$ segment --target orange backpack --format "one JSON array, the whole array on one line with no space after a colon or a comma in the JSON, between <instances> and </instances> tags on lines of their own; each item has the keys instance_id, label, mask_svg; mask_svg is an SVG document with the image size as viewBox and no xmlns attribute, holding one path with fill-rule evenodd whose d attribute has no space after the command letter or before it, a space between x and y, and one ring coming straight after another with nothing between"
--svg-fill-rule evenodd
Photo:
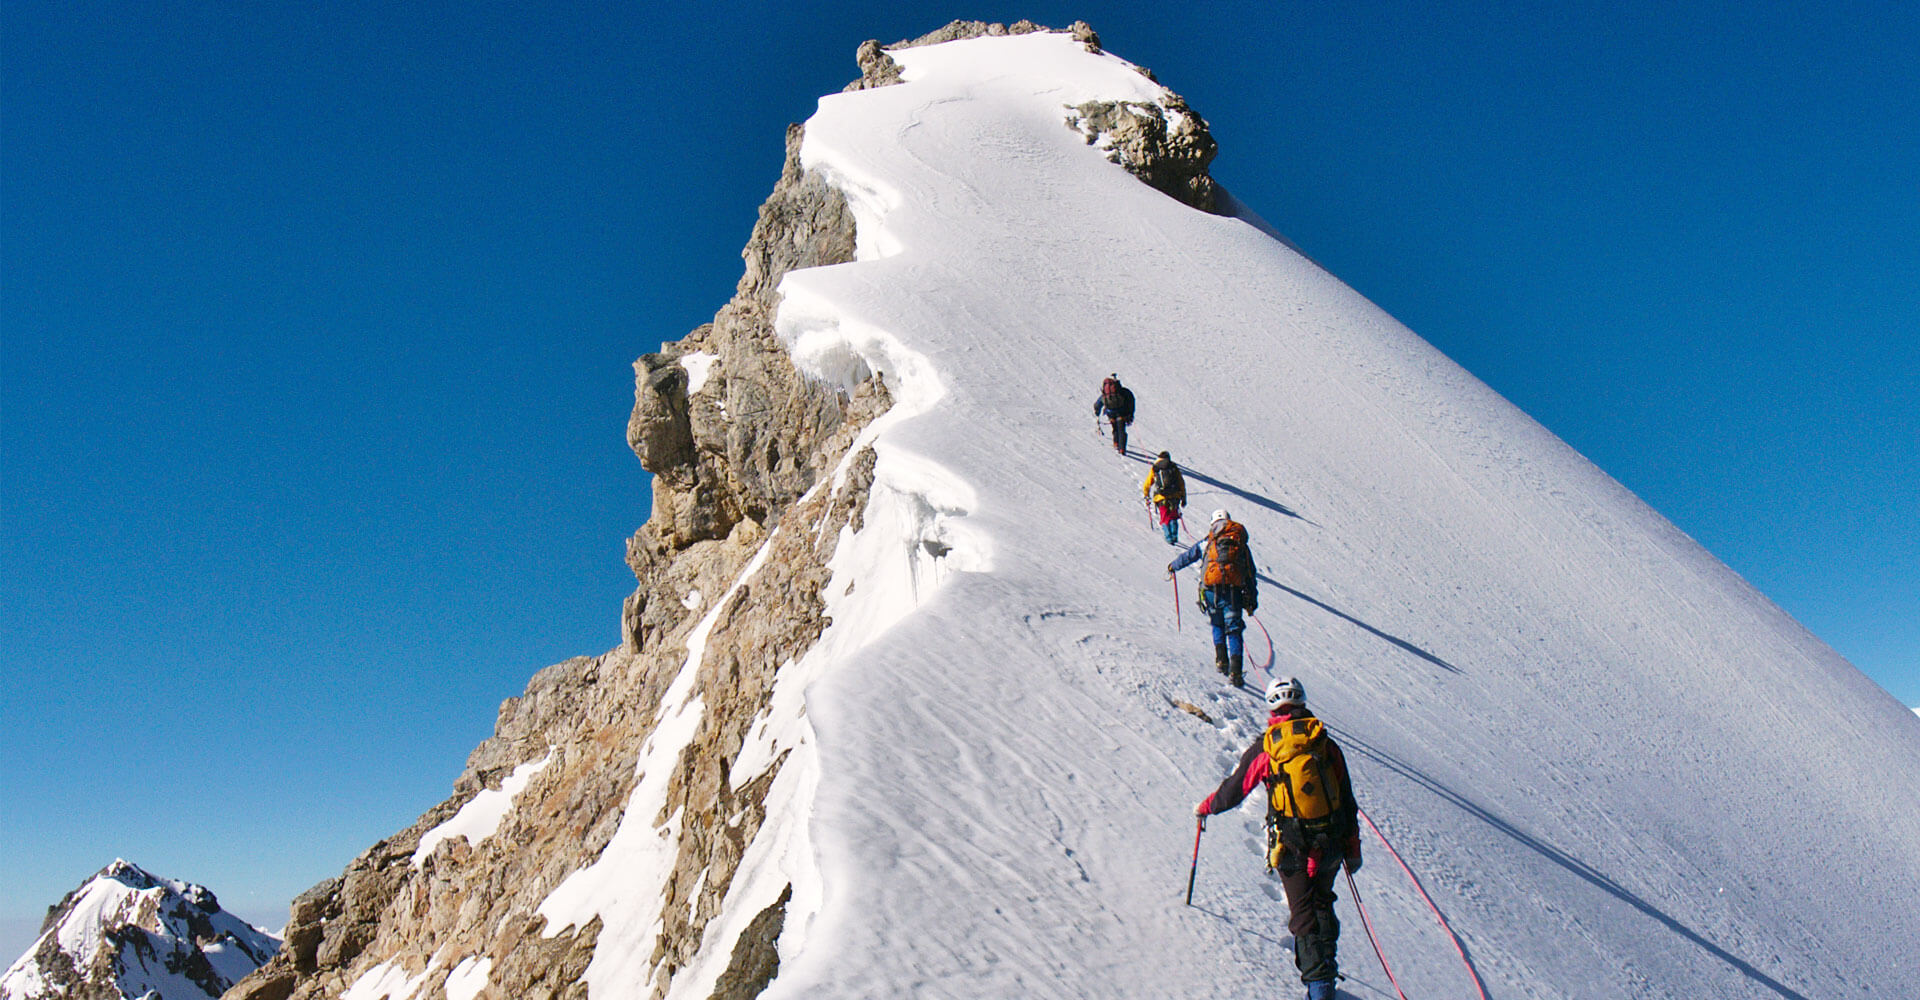
<instances>
[{"instance_id":1,"label":"orange backpack","mask_svg":"<svg viewBox=\"0 0 1920 1000\"><path fill-rule=\"evenodd\" d=\"M1205 586L1246 586L1248 582L1246 570L1248 563L1246 529L1237 522L1225 520L1211 530L1202 581Z\"/></svg>"}]
</instances>

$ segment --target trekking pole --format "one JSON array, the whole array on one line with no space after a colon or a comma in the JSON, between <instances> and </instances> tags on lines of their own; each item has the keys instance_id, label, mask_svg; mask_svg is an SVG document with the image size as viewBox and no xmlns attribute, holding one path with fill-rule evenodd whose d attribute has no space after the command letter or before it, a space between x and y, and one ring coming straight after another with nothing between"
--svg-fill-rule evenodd
<instances>
[{"instance_id":1,"label":"trekking pole","mask_svg":"<svg viewBox=\"0 0 1920 1000\"><path fill-rule=\"evenodd\" d=\"M1370 917L1361 900L1351 869L1342 865L1356 908L1360 912L1366 932L1382 967L1400 1000L1407 1000L1388 964L1381 949L1373 928Z\"/></svg>"},{"instance_id":2,"label":"trekking pole","mask_svg":"<svg viewBox=\"0 0 1920 1000\"><path fill-rule=\"evenodd\" d=\"M1204 831L1205 825L1205 817L1201 816L1197 818L1197 824L1192 866L1190 870L1190 875L1187 889L1185 905L1190 906L1197 872L1197 861L1201 835Z\"/></svg>"}]
</instances>

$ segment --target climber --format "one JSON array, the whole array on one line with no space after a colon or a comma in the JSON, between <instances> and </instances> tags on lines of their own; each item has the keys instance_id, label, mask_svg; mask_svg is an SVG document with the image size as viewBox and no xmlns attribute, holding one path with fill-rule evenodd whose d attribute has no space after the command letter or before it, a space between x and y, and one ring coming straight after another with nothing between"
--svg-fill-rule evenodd
<instances>
[{"instance_id":1,"label":"climber","mask_svg":"<svg viewBox=\"0 0 1920 1000\"><path fill-rule=\"evenodd\" d=\"M1350 872L1359 872L1362 860L1357 821L1358 810L1342 751L1305 705L1301 682L1290 677L1273 680L1265 691L1270 715L1266 728L1243 755L1234 771L1193 812L1201 818L1231 810L1264 781L1268 792L1266 816L1268 869L1279 874L1286 894L1296 964L1310 1000L1334 1000L1339 926L1335 911L1334 883L1342 862Z\"/></svg>"},{"instance_id":2,"label":"climber","mask_svg":"<svg viewBox=\"0 0 1920 1000\"><path fill-rule=\"evenodd\" d=\"M1133 392L1123 386L1115 372L1103 380L1101 392L1094 405L1096 417L1104 416L1111 425L1113 442L1117 452L1124 455L1126 451L1127 427L1134 419L1135 403Z\"/></svg>"},{"instance_id":3,"label":"climber","mask_svg":"<svg viewBox=\"0 0 1920 1000\"><path fill-rule=\"evenodd\" d=\"M1247 533L1244 527L1231 519L1225 509L1212 512L1207 537L1195 542L1167 567L1168 577L1205 556L1200 601L1210 616L1217 668L1236 687L1243 686L1243 654L1242 635L1245 625L1243 614L1255 612L1258 603L1256 573L1247 544Z\"/></svg>"},{"instance_id":4,"label":"climber","mask_svg":"<svg viewBox=\"0 0 1920 1000\"><path fill-rule=\"evenodd\" d=\"M1178 465L1171 460L1169 452L1161 451L1150 469L1142 488L1143 495L1153 507L1167 544L1177 544L1181 509L1186 501L1184 478Z\"/></svg>"}]
</instances>

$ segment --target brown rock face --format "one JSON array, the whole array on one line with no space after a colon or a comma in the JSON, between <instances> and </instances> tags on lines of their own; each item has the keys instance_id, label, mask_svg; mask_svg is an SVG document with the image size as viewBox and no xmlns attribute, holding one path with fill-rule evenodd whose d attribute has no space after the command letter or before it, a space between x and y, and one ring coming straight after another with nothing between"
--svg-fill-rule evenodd
<instances>
[{"instance_id":1,"label":"brown rock face","mask_svg":"<svg viewBox=\"0 0 1920 1000\"><path fill-rule=\"evenodd\" d=\"M791 127L780 181L759 212L735 295L710 322L639 360L627 440L653 478L652 514L626 547L639 586L625 602L619 647L548 667L499 709L494 734L472 752L451 796L295 902L283 952L228 993L228 1000L315 1000L339 996L356 983L386 982L420 1000L445 997L452 974L487 998L584 998L602 918L572 929L548 927L538 908L568 877L595 863L622 825L666 691L689 660L689 635L712 615L694 678L702 713L693 736L666 773L667 799L657 815L633 817L661 829L675 818L674 859L659 900L660 929L649 955L649 991L658 998L696 957L766 816L766 797L786 758L736 787L729 776L783 669L798 660L828 628L823 591L842 528L861 531L875 472L875 453L852 448L860 430L893 404L879 375L842 390L798 371L773 329L779 279L793 269L851 262L855 221L843 196L799 165L800 126ZM1213 148L1198 117L1130 106L1082 111L1083 129L1111 136L1129 170L1184 192L1201 190L1192 169L1155 166L1160 160L1195 160L1201 180ZM791 892L757 914L734 942L707 943L728 960L712 995L735 1000L757 995L778 971L778 942ZM497 796L516 769L540 760L491 836L442 838L422 855L422 839L483 793ZM1026 21L1009 26L957 22L909 44L1045 30ZM861 45L862 88L897 81L898 69L880 45ZM1072 37L1097 51L1093 31L1076 23ZM740 576L757 552L765 556L751 577Z\"/></svg>"},{"instance_id":2,"label":"brown rock face","mask_svg":"<svg viewBox=\"0 0 1920 1000\"><path fill-rule=\"evenodd\" d=\"M1089 144L1101 146L1107 158L1158 190L1201 211L1218 212L1220 189L1207 170L1218 149L1205 121L1179 97L1171 94L1160 104L1125 102L1089 102L1070 109L1066 123L1083 134Z\"/></svg>"},{"instance_id":3,"label":"brown rock face","mask_svg":"<svg viewBox=\"0 0 1920 1000\"><path fill-rule=\"evenodd\" d=\"M698 733L673 767L668 811L681 813L680 852L661 903L665 927L655 946L655 993L693 956L765 814L762 800L780 765L738 788L728 786L727 771L770 695L778 668L804 653L827 625L821 591L840 528L864 511L872 465L869 451L838 491L808 491L846 455L857 431L891 404L878 376L847 393L807 378L797 370L772 329L778 280L789 270L852 260L853 218L840 194L798 167L800 128L792 127L782 176L752 233L737 294L707 325L639 360L628 441L654 478L653 514L627 546L639 587L625 604L623 645L601 656L567 661L537 673L523 695L502 704L493 736L473 752L451 798L355 859L344 874L304 894L293 907L285 952L227 994L235 1000L299 1000L338 996L371 971L424 977L414 996L441 996L457 961L490 960L484 997L582 997L600 922L551 937L536 908L564 878L594 861L615 833L636 780L636 763L666 688L687 660L686 635L769 537L772 547L757 573L727 600L707 639L697 681L706 710ZM416 860L422 838L516 768L550 756L549 762L519 794L497 832L476 844L457 836ZM760 915L737 944L721 993L732 998L754 996L774 974L785 902ZM697 385L683 359L710 358Z\"/></svg>"}]
</instances>

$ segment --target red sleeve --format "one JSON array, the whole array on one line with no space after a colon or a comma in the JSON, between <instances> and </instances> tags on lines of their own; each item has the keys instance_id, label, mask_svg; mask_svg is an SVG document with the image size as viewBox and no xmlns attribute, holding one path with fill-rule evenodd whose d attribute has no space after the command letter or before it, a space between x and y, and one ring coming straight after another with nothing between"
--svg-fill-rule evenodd
<instances>
[{"instance_id":1,"label":"red sleeve","mask_svg":"<svg viewBox=\"0 0 1920 1000\"><path fill-rule=\"evenodd\" d=\"M1268 758L1264 750L1264 732L1247 750L1234 770L1202 804L1208 814L1219 814L1240 805L1241 801L1264 781L1268 773Z\"/></svg>"}]
</instances>

